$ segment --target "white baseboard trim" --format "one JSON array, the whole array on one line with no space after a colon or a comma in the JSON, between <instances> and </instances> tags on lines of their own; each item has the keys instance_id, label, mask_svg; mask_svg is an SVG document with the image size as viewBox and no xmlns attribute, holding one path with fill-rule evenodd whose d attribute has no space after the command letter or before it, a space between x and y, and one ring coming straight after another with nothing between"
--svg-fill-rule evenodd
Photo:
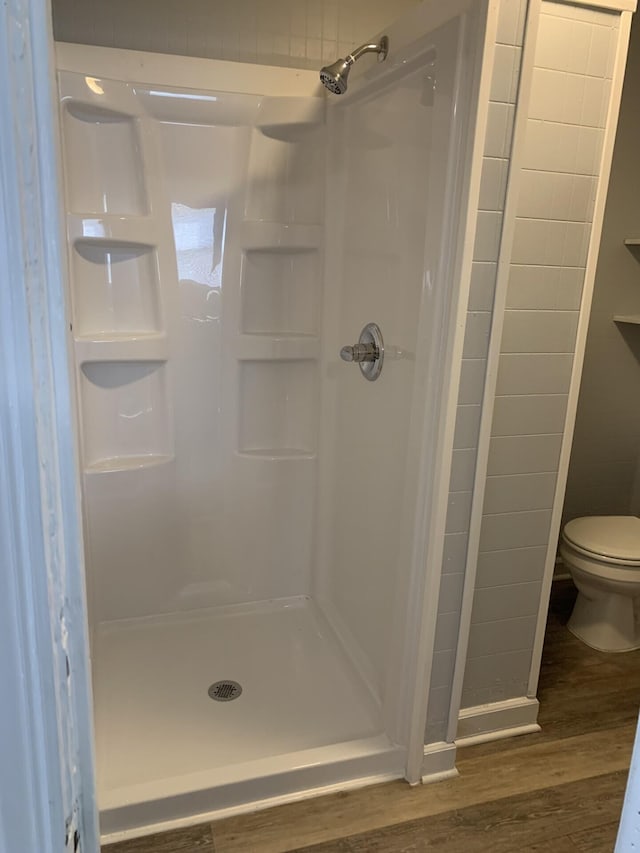
<instances>
[{"instance_id":1,"label":"white baseboard trim","mask_svg":"<svg viewBox=\"0 0 640 853\"><path fill-rule=\"evenodd\" d=\"M430 744L425 744L424 751L421 782L426 784L457 776L458 772L455 766L456 750L456 745L452 743L441 742Z\"/></svg>"},{"instance_id":2,"label":"white baseboard trim","mask_svg":"<svg viewBox=\"0 0 640 853\"><path fill-rule=\"evenodd\" d=\"M462 709L459 714L456 746L468 746L477 743L541 731L537 721L539 706L538 700L525 697L518 698Z\"/></svg>"}]
</instances>

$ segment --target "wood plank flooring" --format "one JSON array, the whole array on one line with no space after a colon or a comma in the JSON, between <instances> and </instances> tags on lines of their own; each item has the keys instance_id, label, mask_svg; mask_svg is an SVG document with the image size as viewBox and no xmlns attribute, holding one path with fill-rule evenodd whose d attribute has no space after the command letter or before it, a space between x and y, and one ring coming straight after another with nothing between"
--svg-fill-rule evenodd
<instances>
[{"instance_id":1,"label":"wood plank flooring","mask_svg":"<svg viewBox=\"0 0 640 853\"><path fill-rule=\"evenodd\" d=\"M550 607L539 689L541 733L469 747L458 751L459 778L413 788L399 781L292 804L187 829L102 847L104 853L281 853L418 853L436 850L440 853L547 853L609 853L613 852L640 702L640 651L611 656L588 649L565 629L575 594L570 582L555 583Z\"/></svg>"}]
</instances>

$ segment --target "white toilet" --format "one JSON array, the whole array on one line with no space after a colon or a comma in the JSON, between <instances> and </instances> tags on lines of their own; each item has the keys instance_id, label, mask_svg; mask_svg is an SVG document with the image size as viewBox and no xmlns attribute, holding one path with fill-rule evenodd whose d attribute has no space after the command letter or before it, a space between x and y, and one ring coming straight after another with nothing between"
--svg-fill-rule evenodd
<instances>
[{"instance_id":1,"label":"white toilet","mask_svg":"<svg viewBox=\"0 0 640 853\"><path fill-rule=\"evenodd\" d=\"M559 553L572 576L578 591L578 596L568 623L569 630L586 644L598 650L608 652L621 652L640 648L640 519L634 516L596 516L573 519L564 526Z\"/></svg>"}]
</instances>

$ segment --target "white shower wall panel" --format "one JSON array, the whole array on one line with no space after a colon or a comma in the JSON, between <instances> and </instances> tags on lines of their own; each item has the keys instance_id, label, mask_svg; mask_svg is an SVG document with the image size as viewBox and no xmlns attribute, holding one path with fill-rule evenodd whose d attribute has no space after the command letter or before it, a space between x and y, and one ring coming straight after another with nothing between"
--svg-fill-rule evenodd
<instances>
[{"instance_id":1,"label":"white shower wall panel","mask_svg":"<svg viewBox=\"0 0 640 853\"><path fill-rule=\"evenodd\" d=\"M133 69L123 75L116 51L97 51L95 60L125 79L112 80L65 72L61 75L65 144L74 325L84 469L85 531L92 623L305 594L309 593L316 469L317 374L323 197L323 100L314 98L315 76L307 97L275 98L136 82ZM121 176L135 173L135 193L127 195ZM295 77L291 91L300 96L300 73L280 72ZM73 58L75 47L63 46L62 54ZM211 76L215 77L216 63L206 63Z\"/></svg>"},{"instance_id":2,"label":"white shower wall panel","mask_svg":"<svg viewBox=\"0 0 640 853\"><path fill-rule=\"evenodd\" d=\"M333 317L325 322L328 337L336 342L326 357L335 359L342 344L354 344L364 324L373 320L381 326L386 346L384 369L376 383L365 382L355 366L336 364L332 372L328 364L325 393L331 395L335 414L331 451L327 453L333 485L328 488L326 528L318 547L328 549L323 564L329 612L335 607L336 618L348 624L365 659L376 667L370 676L378 691L383 686L393 624L393 608L396 573L389 568L398 564L408 449L408 434L415 373L416 332L421 301L425 214L428 176L415 160L424 157L432 132L432 108L418 106L423 85L416 79L345 111L332 106L335 122L342 121L338 168L333 209L340 212L339 271L329 277L343 286L334 296ZM415 121L409 129L399 120L405 111L414 111ZM387 203L372 203L372 193L380 193ZM368 584L362 588L362 566L367 565Z\"/></svg>"},{"instance_id":3,"label":"white shower wall panel","mask_svg":"<svg viewBox=\"0 0 640 853\"><path fill-rule=\"evenodd\" d=\"M433 388L444 351L440 336L447 324L447 306L454 289L446 266L451 223L447 220L447 203L455 197L455 176L448 168L457 142L455 122L456 81L455 62L464 39L457 20L433 31L418 67L378 92L329 104L327 122L331 138L336 139L329 166L326 296L324 323L322 455L330 462L320 472L318 570L314 577L319 601L383 702L398 688L399 652L412 580L415 534L428 510L418 509L422 487L434 470L435 427L425 401ZM339 362L340 346L354 343L365 323L378 322L383 332L385 351L382 373L375 383L364 381L356 366Z\"/></svg>"}]
</instances>

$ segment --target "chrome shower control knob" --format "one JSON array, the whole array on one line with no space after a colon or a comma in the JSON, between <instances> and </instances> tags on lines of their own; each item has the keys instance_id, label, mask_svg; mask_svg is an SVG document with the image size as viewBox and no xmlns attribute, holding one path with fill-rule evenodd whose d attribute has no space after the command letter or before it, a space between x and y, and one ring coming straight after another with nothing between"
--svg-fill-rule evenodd
<instances>
[{"instance_id":1,"label":"chrome shower control knob","mask_svg":"<svg viewBox=\"0 0 640 853\"><path fill-rule=\"evenodd\" d=\"M352 346L343 346L340 351L340 357L343 361L357 363L364 377L370 381L377 379L380 374L384 357L384 344L380 328L374 323L369 323L363 328L358 342Z\"/></svg>"},{"instance_id":2,"label":"chrome shower control knob","mask_svg":"<svg viewBox=\"0 0 640 853\"><path fill-rule=\"evenodd\" d=\"M340 358L346 362L350 362L354 361L354 346L343 346L340 352Z\"/></svg>"},{"instance_id":3,"label":"chrome shower control knob","mask_svg":"<svg viewBox=\"0 0 640 853\"><path fill-rule=\"evenodd\" d=\"M379 352L377 346L372 343L358 343L353 346L346 346L341 349L340 355L341 359L347 362L355 362L359 363L368 362L373 362L377 360L379 356Z\"/></svg>"}]
</instances>

